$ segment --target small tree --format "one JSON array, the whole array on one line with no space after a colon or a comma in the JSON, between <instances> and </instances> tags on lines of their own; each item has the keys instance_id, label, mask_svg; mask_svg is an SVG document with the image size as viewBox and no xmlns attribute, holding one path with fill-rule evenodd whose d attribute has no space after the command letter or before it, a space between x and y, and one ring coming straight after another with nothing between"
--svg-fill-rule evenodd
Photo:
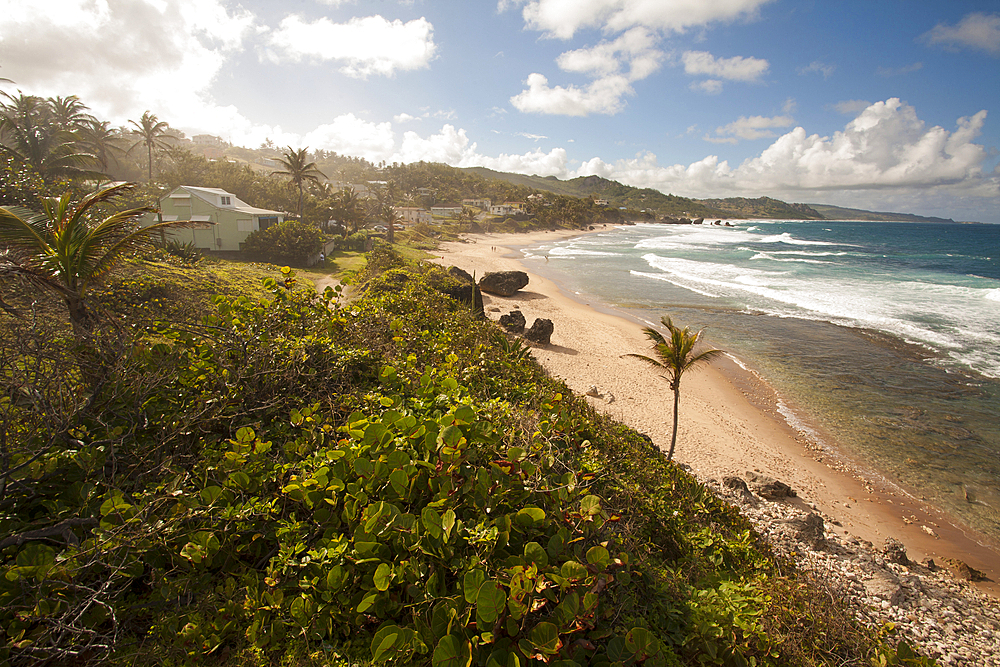
<instances>
[{"instance_id":1,"label":"small tree","mask_svg":"<svg viewBox=\"0 0 1000 667\"><path fill-rule=\"evenodd\" d=\"M643 332L654 344L656 359L638 354L627 354L626 356L640 359L659 369L666 372L665 378L670 382L670 387L674 395L672 437L667 459L671 460L675 449L678 424L680 385L682 375L695 366L708 361L722 354L722 350L712 349L694 352L703 331L693 332L687 327L681 329L674 325L669 316L662 316L661 322L668 332L669 337L665 337L662 333L650 327L643 328Z\"/></svg>"},{"instance_id":2,"label":"small tree","mask_svg":"<svg viewBox=\"0 0 1000 667\"><path fill-rule=\"evenodd\" d=\"M315 226L297 221L291 220L277 225L273 225L264 230L253 232L246 239L243 245L243 251L249 255L261 260L281 264L301 264L323 250L323 236L321 231Z\"/></svg>"},{"instance_id":3,"label":"small tree","mask_svg":"<svg viewBox=\"0 0 1000 667\"><path fill-rule=\"evenodd\" d=\"M189 224L185 221L157 223L143 228L137 228L136 222L141 215L156 210L150 207L142 207L119 211L101 219L98 214L104 206L126 197L135 187L131 184L121 184L94 191L78 202L73 202L71 193L42 201L43 211L39 213L19 206L0 207L0 245L6 245L9 254L0 261L0 278L15 276L57 293L66 304L71 322L78 332L89 328L92 318L87 308L86 298L91 285L101 280L127 255L137 250L149 248L164 229Z\"/></svg>"}]
</instances>

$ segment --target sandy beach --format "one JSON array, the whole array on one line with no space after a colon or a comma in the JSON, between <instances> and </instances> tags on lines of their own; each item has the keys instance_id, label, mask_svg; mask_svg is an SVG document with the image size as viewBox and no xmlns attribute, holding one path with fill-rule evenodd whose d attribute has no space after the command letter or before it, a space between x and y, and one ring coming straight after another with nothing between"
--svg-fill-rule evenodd
<instances>
[{"instance_id":1,"label":"sandy beach","mask_svg":"<svg viewBox=\"0 0 1000 667\"><path fill-rule=\"evenodd\" d=\"M719 480L730 474L746 479L748 470L771 476L791 486L798 496L788 500L805 510L814 509L825 518L827 533L835 532L846 539L856 538L881 547L889 536L903 542L912 561L957 559L986 574L989 580L976 585L983 591L1000 598L1000 549L898 487L842 457L812 446L808 438L792 429L778 411L778 398L768 384L733 358L725 357L685 375L682 382L679 428L675 460L688 466L701 480ZM510 298L484 294L485 309L491 320L518 308L530 325L538 317L552 320L555 326L549 346L536 346L531 353L553 376L563 379L575 393L582 395L595 386L600 397L586 397L594 406L652 438L666 452L671 430L672 396L666 381L644 362L621 356L630 353L650 354L651 346L641 330L642 324L599 303L590 304L562 291L558 285L534 273L515 249L556 238L578 236L580 232L541 232L517 235L482 234L467 236L465 242L443 243L434 261L445 266L455 265L480 277L488 271L523 270L531 277L528 286ZM794 397L781 397L794 406Z\"/></svg>"}]
</instances>

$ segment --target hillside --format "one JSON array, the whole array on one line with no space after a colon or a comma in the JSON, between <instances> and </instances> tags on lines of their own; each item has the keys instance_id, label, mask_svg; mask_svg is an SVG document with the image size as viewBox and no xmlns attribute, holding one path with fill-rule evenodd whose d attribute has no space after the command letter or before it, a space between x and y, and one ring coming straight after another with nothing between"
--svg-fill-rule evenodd
<instances>
[{"instance_id":1,"label":"hillside","mask_svg":"<svg viewBox=\"0 0 1000 667\"><path fill-rule=\"evenodd\" d=\"M551 177L529 176L500 172L480 167L475 167L462 170L490 179L504 180L514 184L560 195L606 199L611 206L644 210L661 215L695 218L766 218L789 219L823 219L822 215L805 204L788 204L779 200L764 197L756 199L738 198L698 200L664 193L651 188L637 188L597 176L580 177L564 181Z\"/></svg>"},{"instance_id":2,"label":"hillside","mask_svg":"<svg viewBox=\"0 0 1000 667\"><path fill-rule=\"evenodd\" d=\"M890 212L876 212L858 209L822 204L809 204L808 206L821 214L825 219L832 220L888 221L951 223L955 220L935 217L928 217L911 214Z\"/></svg>"}]
</instances>

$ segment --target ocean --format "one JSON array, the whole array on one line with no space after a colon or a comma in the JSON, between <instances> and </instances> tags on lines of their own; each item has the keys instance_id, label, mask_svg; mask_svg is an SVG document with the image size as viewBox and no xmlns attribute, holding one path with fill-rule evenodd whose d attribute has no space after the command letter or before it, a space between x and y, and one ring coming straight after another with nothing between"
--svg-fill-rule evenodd
<instances>
[{"instance_id":1,"label":"ocean","mask_svg":"<svg viewBox=\"0 0 1000 667\"><path fill-rule=\"evenodd\" d=\"M780 412L817 448L843 453L866 469L948 513L1000 544L1000 225L875 222L754 220L721 225L639 225L618 227L567 240L523 248L527 266L587 300L595 300L652 325L667 313L679 325L705 329L709 343L732 354L742 366L764 378L778 392Z\"/></svg>"}]
</instances>

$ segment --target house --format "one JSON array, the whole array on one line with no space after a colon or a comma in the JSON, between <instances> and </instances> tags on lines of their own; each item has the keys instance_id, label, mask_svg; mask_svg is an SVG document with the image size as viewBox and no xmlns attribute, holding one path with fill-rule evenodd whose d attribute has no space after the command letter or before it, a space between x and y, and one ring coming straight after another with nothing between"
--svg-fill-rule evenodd
<instances>
[{"instance_id":1,"label":"house","mask_svg":"<svg viewBox=\"0 0 1000 667\"><path fill-rule=\"evenodd\" d=\"M444 206L431 206L431 212L432 216L448 218L458 218L462 212L463 206L449 205Z\"/></svg>"},{"instance_id":2,"label":"house","mask_svg":"<svg viewBox=\"0 0 1000 667\"><path fill-rule=\"evenodd\" d=\"M490 199L473 198L462 199L462 205L465 206L478 208L484 210L489 210L492 203Z\"/></svg>"},{"instance_id":3,"label":"house","mask_svg":"<svg viewBox=\"0 0 1000 667\"><path fill-rule=\"evenodd\" d=\"M417 207L394 207L396 211L405 223L409 224L424 223L429 223L433 220L431 212L425 209Z\"/></svg>"},{"instance_id":4,"label":"house","mask_svg":"<svg viewBox=\"0 0 1000 667\"><path fill-rule=\"evenodd\" d=\"M235 252L241 250L243 242L249 234L284 221L284 213L252 207L224 189L180 186L160 199L162 221L189 220L194 221L192 226L165 232L172 238L182 243L193 242L196 247L202 250L222 252ZM147 214L140 223L144 225L154 224L160 218L155 214Z\"/></svg>"},{"instance_id":5,"label":"house","mask_svg":"<svg viewBox=\"0 0 1000 667\"><path fill-rule=\"evenodd\" d=\"M522 202L505 202L502 204L490 206L490 213L493 215L517 215L525 213L525 204Z\"/></svg>"}]
</instances>

